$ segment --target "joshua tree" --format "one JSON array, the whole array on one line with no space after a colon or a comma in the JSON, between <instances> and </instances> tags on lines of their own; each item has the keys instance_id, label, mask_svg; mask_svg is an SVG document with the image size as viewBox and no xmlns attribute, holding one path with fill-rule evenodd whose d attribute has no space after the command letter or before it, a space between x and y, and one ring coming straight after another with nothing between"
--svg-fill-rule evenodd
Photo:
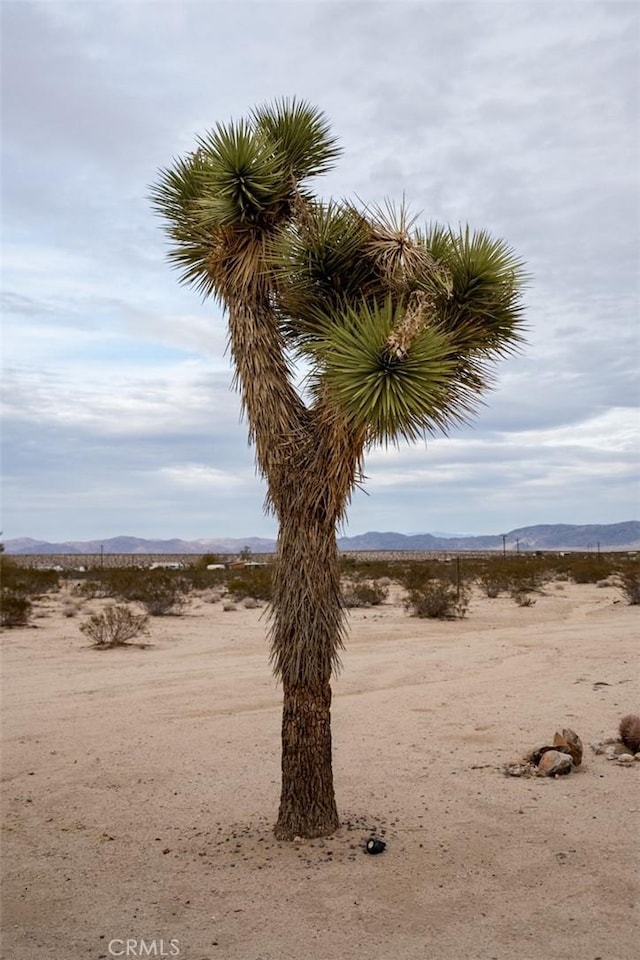
<instances>
[{"instance_id":1,"label":"joshua tree","mask_svg":"<svg viewBox=\"0 0 640 960\"><path fill-rule=\"evenodd\" d=\"M466 419L490 382L488 363L512 351L520 339L522 267L506 244L483 233L432 226L420 231L404 208L371 209L346 202L323 202L309 189L308 180L329 170L340 152L322 113L304 102L284 100L257 108L246 119L221 125L198 139L195 150L161 172L151 197L164 220L171 243L170 260L182 271L182 280L225 305L236 378L258 464L268 484L267 507L278 517L279 529L270 629L272 666L283 687L282 789L276 836L286 839L327 835L338 827L331 762L330 683L344 641L345 619L341 602L336 531L355 487L361 482L364 452L374 444L417 439Z\"/></svg>"}]
</instances>

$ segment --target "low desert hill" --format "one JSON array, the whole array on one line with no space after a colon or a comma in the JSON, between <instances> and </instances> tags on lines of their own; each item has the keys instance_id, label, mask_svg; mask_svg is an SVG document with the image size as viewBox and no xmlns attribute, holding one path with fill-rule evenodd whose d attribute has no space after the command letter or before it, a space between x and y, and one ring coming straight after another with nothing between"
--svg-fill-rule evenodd
<instances>
[{"instance_id":1,"label":"low desert hill","mask_svg":"<svg viewBox=\"0 0 640 960\"><path fill-rule=\"evenodd\" d=\"M470 551L501 550L505 544L507 550L600 550L604 551L640 549L640 521L628 521L614 524L571 525L567 524L537 525L518 528L503 534L480 536L437 536L430 534L407 535L394 532L372 532L338 539L341 551ZM5 545L6 552L13 555L46 554L98 554L102 551L107 554L188 554L201 555L205 553L234 554L247 547L254 553L272 553L276 547L275 540L255 537L237 538L206 538L190 541L180 539L156 540L125 536L99 540L55 542L26 538L8 540Z\"/></svg>"}]
</instances>

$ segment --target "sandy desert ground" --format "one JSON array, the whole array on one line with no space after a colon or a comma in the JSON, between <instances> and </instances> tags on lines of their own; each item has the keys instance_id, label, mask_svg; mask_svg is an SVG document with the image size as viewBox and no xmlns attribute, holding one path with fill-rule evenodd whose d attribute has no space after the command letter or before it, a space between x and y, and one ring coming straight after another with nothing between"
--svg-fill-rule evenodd
<instances>
[{"instance_id":1,"label":"sandy desert ground","mask_svg":"<svg viewBox=\"0 0 640 960\"><path fill-rule=\"evenodd\" d=\"M3 633L3 957L7 960L97 960L114 956L160 955L203 960L637 960L638 952L639 762L626 768L591 752L587 743L614 735L619 718L640 705L640 675L637 656L638 608L628 606L614 588L562 584L549 586L533 607L519 609L510 598L475 598L464 622L438 622L410 619L398 604L353 612L344 668L334 687L334 765L342 828L328 840L278 844L271 833L279 795L279 691L269 672L263 610L223 611L222 604L194 600L183 616L154 619L149 649L92 650L78 628L85 614L64 618L62 596L45 599L33 627ZM551 738L563 725L574 728L586 743L581 769L560 779L516 779L503 776L502 763ZM381 856L367 856L360 845L375 830L389 844Z\"/></svg>"}]
</instances>

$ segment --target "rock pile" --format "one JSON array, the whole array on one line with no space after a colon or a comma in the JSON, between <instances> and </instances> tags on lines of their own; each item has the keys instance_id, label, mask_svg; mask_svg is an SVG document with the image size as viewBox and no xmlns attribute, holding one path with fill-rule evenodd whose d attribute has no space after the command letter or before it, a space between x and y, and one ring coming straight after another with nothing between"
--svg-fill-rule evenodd
<instances>
[{"instance_id":1,"label":"rock pile","mask_svg":"<svg viewBox=\"0 0 640 960\"><path fill-rule=\"evenodd\" d=\"M555 732L552 745L545 745L532 750L522 759L505 764L503 769L505 774L509 776L535 776L556 777L569 774L573 769L581 765L583 754L583 745L579 736L572 729L565 728L560 732Z\"/></svg>"}]
</instances>

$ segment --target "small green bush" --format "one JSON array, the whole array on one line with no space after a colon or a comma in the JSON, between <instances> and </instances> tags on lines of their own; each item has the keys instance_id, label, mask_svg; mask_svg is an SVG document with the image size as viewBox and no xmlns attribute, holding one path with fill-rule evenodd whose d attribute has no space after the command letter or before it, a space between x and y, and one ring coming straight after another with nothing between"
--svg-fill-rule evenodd
<instances>
[{"instance_id":1,"label":"small green bush","mask_svg":"<svg viewBox=\"0 0 640 960\"><path fill-rule=\"evenodd\" d=\"M595 583L605 578L611 573L613 568L611 562L608 558L600 557L596 555L581 556L571 557L568 566L568 574L573 581L578 584Z\"/></svg>"},{"instance_id":2,"label":"small green bush","mask_svg":"<svg viewBox=\"0 0 640 960\"><path fill-rule=\"evenodd\" d=\"M397 560L382 559L368 560L361 560L354 557L342 556L340 560L340 569L342 574L352 581L361 580L371 581L385 578L391 581L397 579L400 568Z\"/></svg>"},{"instance_id":3,"label":"small green bush","mask_svg":"<svg viewBox=\"0 0 640 960\"><path fill-rule=\"evenodd\" d=\"M508 589L508 582L500 571L491 569L481 572L477 579L480 586L488 598L494 598L498 597L500 593Z\"/></svg>"},{"instance_id":4,"label":"small green bush","mask_svg":"<svg viewBox=\"0 0 640 960\"><path fill-rule=\"evenodd\" d=\"M72 589L73 595L84 599L93 599L106 594L100 593L103 589L103 584L97 580L86 579L81 582L76 584Z\"/></svg>"},{"instance_id":5,"label":"small green bush","mask_svg":"<svg viewBox=\"0 0 640 960\"><path fill-rule=\"evenodd\" d=\"M207 565L212 564L218 564L222 562L220 558L215 555L211 554L202 557L195 563L187 567L182 572L183 579L188 580L191 588L198 590L219 586L225 583L229 572L225 569L207 570Z\"/></svg>"},{"instance_id":6,"label":"small green bush","mask_svg":"<svg viewBox=\"0 0 640 960\"><path fill-rule=\"evenodd\" d=\"M39 569L20 565L5 555L0 555L0 625L7 627L15 627L24 626L28 623L32 613L32 601L45 594L59 589L59 571Z\"/></svg>"},{"instance_id":7,"label":"small green bush","mask_svg":"<svg viewBox=\"0 0 640 960\"><path fill-rule=\"evenodd\" d=\"M442 619L456 619L465 617L468 608L469 598L469 591L467 585L461 584L459 588L447 580L437 578L409 591L405 604L413 616L421 618Z\"/></svg>"},{"instance_id":8,"label":"small green bush","mask_svg":"<svg viewBox=\"0 0 640 960\"><path fill-rule=\"evenodd\" d=\"M385 601L388 595L388 590L383 586L375 582L370 583L362 582L352 582L348 583L343 587L342 594L342 601L344 606L348 608L367 607L379 605Z\"/></svg>"},{"instance_id":9,"label":"small green bush","mask_svg":"<svg viewBox=\"0 0 640 960\"><path fill-rule=\"evenodd\" d=\"M234 599L241 600L247 597L267 601L271 600L273 592L272 575L272 569L269 565L265 566L238 568L229 577L227 583L229 593Z\"/></svg>"},{"instance_id":10,"label":"small green bush","mask_svg":"<svg viewBox=\"0 0 640 960\"><path fill-rule=\"evenodd\" d=\"M0 597L0 625L7 628L25 626L28 624L32 610L32 603L28 598L17 593L3 586Z\"/></svg>"},{"instance_id":11,"label":"small green bush","mask_svg":"<svg viewBox=\"0 0 640 960\"><path fill-rule=\"evenodd\" d=\"M148 633L148 614L136 614L126 605L109 604L102 613L94 615L80 625L80 630L92 641L94 646L103 649L126 645L134 638Z\"/></svg>"},{"instance_id":12,"label":"small green bush","mask_svg":"<svg viewBox=\"0 0 640 960\"><path fill-rule=\"evenodd\" d=\"M517 587L512 589L510 595L517 605L521 607L529 607L534 605L535 601L526 590Z\"/></svg>"},{"instance_id":13,"label":"small green bush","mask_svg":"<svg viewBox=\"0 0 640 960\"><path fill-rule=\"evenodd\" d=\"M617 585L627 600L629 605L636 605L640 604L640 568L636 567L619 570L617 577Z\"/></svg>"},{"instance_id":14,"label":"small green bush","mask_svg":"<svg viewBox=\"0 0 640 960\"><path fill-rule=\"evenodd\" d=\"M410 561L403 564L398 572L398 579L402 586L408 591L421 590L431 580L439 576L434 563L427 561Z\"/></svg>"},{"instance_id":15,"label":"small green bush","mask_svg":"<svg viewBox=\"0 0 640 960\"><path fill-rule=\"evenodd\" d=\"M2 584L2 589L11 591L13 595L32 599L43 594L58 591L60 574L57 570L44 570L33 567L22 566L4 555L0 555L0 580Z\"/></svg>"},{"instance_id":16,"label":"small green bush","mask_svg":"<svg viewBox=\"0 0 640 960\"><path fill-rule=\"evenodd\" d=\"M72 589L75 595L86 599L123 598L128 595L132 588L137 582L138 575L143 572L135 568L129 567L125 568L94 568Z\"/></svg>"},{"instance_id":17,"label":"small green bush","mask_svg":"<svg viewBox=\"0 0 640 960\"><path fill-rule=\"evenodd\" d=\"M93 571L93 579L87 581L81 586L80 595L87 598L110 597L116 600L141 603L152 617L179 613L183 607L191 585L181 571L175 571L159 569L153 570L134 567L122 568L107 568Z\"/></svg>"},{"instance_id":18,"label":"small green bush","mask_svg":"<svg viewBox=\"0 0 640 960\"><path fill-rule=\"evenodd\" d=\"M149 571L140 580L135 595L129 598L142 604L150 615L154 616L177 615L182 611L189 591L189 584L183 577L174 575L166 571Z\"/></svg>"},{"instance_id":19,"label":"small green bush","mask_svg":"<svg viewBox=\"0 0 640 960\"><path fill-rule=\"evenodd\" d=\"M551 571L545 567L544 559L520 554L505 557L498 555L484 560L476 573L476 579L479 585L488 597L493 598L497 597L502 593L508 593L513 599L539 590L543 583L551 578Z\"/></svg>"}]
</instances>

